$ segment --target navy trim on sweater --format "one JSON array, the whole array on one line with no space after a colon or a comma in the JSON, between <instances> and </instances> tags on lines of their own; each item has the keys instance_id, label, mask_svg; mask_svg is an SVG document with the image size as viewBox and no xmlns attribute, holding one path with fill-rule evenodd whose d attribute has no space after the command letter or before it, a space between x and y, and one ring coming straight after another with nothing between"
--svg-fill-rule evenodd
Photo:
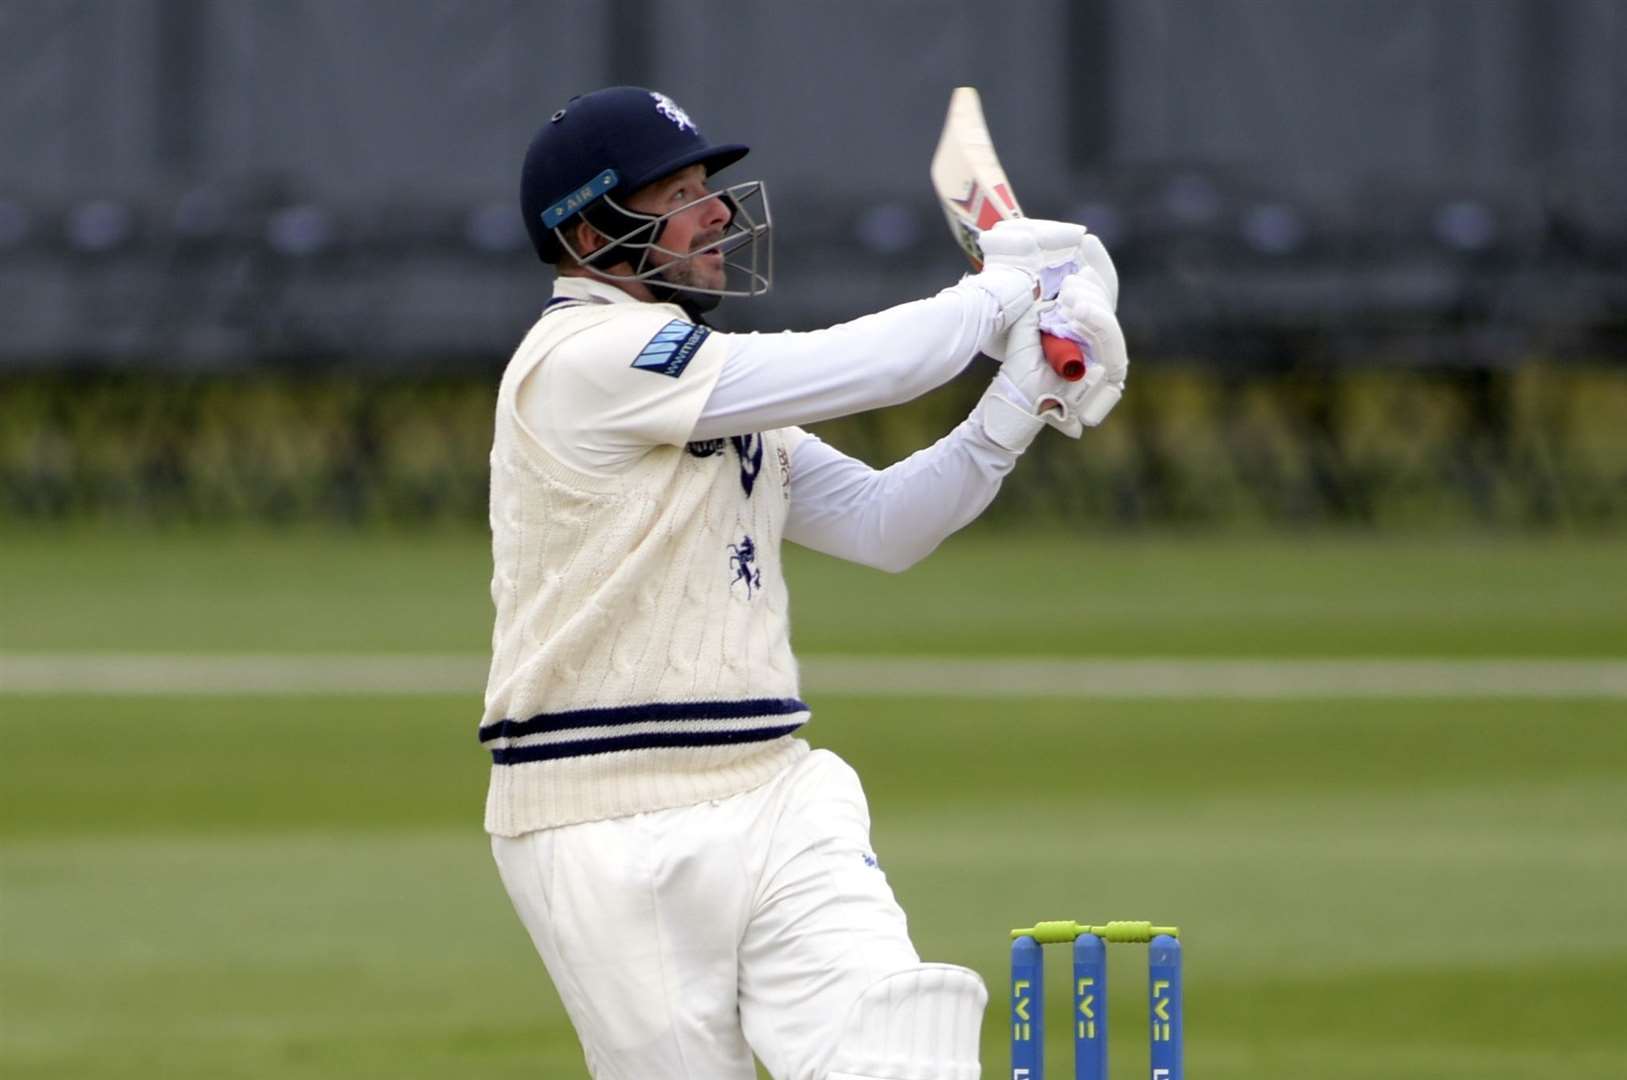
<instances>
[{"instance_id":1,"label":"navy trim on sweater","mask_svg":"<svg viewBox=\"0 0 1627 1080\"><path fill-rule=\"evenodd\" d=\"M798 699L763 699L662 702L610 707L599 707L538 714L522 721L504 719L480 728L480 742L485 743L500 739L515 739L534 734L590 727L634 724L655 721L720 720L786 716L809 711L807 704Z\"/></svg>"},{"instance_id":2,"label":"navy trim on sweater","mask_svg":"<svg viewBox=\"0 0 1627 1080\"><path fill-rule=\"evenodd\" d=\"M498 748L491 751L494 765L510 765L640 749L682 747L700 747L768 741L794 732L802 725L798 723L739 731L664 731L509 748Z\"/></svg>"}]
</instances>

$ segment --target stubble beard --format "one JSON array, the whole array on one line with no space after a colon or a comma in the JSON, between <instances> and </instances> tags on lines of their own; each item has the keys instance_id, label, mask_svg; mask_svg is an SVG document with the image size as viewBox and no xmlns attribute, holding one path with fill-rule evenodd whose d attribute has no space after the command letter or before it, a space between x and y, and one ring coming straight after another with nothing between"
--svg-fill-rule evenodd
<instances>
[{"instance_id":1,"label":"stubble beard","mask_svg":"<svg viewBox=\"0 0 1627 1080\"><path fill-rule=\"evenodd\" d=\"M697 239L689 255L678 257L661 269L659 276L670 285L701 289L722 290L726 283L726 268L720 259L715 266L697 261L705 256L694 253L721 238L721 234Z\"/></svg>"}]
</instances>

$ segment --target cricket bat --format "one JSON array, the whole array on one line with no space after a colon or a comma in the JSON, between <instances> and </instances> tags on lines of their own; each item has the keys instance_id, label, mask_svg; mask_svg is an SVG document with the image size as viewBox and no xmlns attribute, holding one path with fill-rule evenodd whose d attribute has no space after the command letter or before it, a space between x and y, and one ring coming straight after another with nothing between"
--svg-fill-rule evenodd
<instances>
[{"instance_id":1,"label":"cricket bat","mask_svg":"<svg viewBox=\"0 0 1627 1080\"><path fill-rule=\"evenodd\" d=\"M979 94L974 87L963 86L953 90L944 126L931 163L931 178L953 235L977 270L984 264L978 237L1000 220L1023 216L997 156L985 122ZM1072 382L1083 378L1087 366L1080 344L1042 331L1042 346L1047 360L1058 375Z\"/></svg>"}]
</instances>

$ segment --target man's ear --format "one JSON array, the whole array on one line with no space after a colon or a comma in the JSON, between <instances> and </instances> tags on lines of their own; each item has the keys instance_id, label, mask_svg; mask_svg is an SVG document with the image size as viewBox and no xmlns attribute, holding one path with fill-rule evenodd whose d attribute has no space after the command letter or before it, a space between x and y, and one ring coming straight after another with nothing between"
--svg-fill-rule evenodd
<instances>
[{"instance_id":1,"label":"man's ear","mask_svg":"<svg viewBox=\"0 0 1627 1080\"><path fill-rule=\"evenodd\" d=\"M585 259L605 245L605 237L585 220L579 219L572 228L572 241L578 254Z\"/></svg>"}]
</instances>

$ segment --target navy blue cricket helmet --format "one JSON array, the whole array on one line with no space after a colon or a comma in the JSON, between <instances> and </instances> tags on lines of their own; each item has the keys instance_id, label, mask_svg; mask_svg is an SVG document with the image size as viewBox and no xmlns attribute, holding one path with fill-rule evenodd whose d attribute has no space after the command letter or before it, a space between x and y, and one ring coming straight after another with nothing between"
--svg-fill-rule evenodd
<instances>
[{"instance_id":1,"label":"navy blue cricket helmet","mask_svg":"<svg viewBox=\"0 0 1627 1080\"><path fill-rule=\"evenodd\" d=\"M750 148L737 144L711 145L681 108L664 94L638 87L617 86L574 97L535 133L526 154L521 179L521 205L527 230L539 259L556 264L563 255L558 230L613 192L620 200L650 183L693 164L704 164L708 176L744 157Z\"/></svg>"}]
</instances>

